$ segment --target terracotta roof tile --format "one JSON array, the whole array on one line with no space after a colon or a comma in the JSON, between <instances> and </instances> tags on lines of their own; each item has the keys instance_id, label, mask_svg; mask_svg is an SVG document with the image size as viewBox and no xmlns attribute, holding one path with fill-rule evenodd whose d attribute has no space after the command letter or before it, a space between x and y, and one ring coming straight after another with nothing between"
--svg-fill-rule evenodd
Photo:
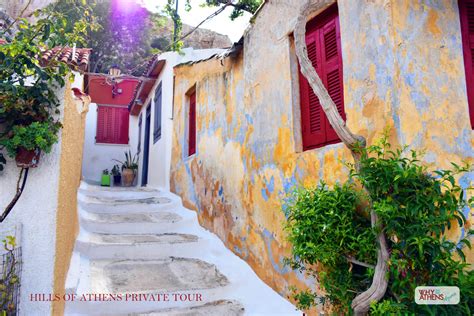
<instances>
[{"instance_id":1,"label":"terracotta roof tile","mask_svg":"<svg viewBox=\"0 0 474 316\"><path fill-rule=\"evenodd\" d=\"M0 45L6 44L7 42L5 39L1 38L0 39Z\"/></svg>"},{"instance_id":2,"label":"terracotta roof tile","mask_svg":"<svg viewBox=\"0 0 474 316\"><path fill-rule=\"evenodd\" d=\"M89 65L89 61L92 49L88 48L82 48L58 47L54 48L43 52L40 59L40 63L43 65L50 61L54 58L58 60L76 68L82 71L87 71Z\"/></svg>"}]
</instances>

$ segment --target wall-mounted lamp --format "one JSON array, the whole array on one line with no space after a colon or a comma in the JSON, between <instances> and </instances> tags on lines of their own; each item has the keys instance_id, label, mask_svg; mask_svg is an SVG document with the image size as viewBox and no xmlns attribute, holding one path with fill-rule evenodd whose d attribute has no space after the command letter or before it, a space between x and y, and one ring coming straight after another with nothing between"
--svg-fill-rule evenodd
<instances>
[{"instance_id":1,"label":"wall-mounted lamp","mask_svg":"<svg viewBox=\"0 0 474 316\"><path fill-rule=\"evenodd\" d=\"M122 73L121 72L120 68L116 65L112 65L110 69L109 68L109 73L110 75L116 77L114 76L118 76Z\"/></svg>"}]
</instances>

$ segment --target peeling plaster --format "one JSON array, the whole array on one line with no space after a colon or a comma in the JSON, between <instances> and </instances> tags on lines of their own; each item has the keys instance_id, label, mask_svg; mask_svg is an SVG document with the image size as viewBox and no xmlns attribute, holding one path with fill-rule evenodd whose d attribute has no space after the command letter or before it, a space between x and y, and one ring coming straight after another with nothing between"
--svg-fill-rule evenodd
<instances>
[{"instance_id":1,"label":"peeling plaster","mask_svg":"<svg viewBox=\"0 0 474 316\"><path fill-rule=\"evenodd\" d=\"M322 179L330 186L348 179L348 170L340 161L353 161L350 152L341 143L299 153L294 132L300 122L293 107L300 107L294 97L295 77L291 71L295 66L291 38L281 34L291 34L300 1L288 0L286 4L267 2L246 35L243 53L238 56L219 61L213 60L175 68L175 116L173 141L172 188L192 208L198 210L201 224L217 233L230 249L246 260L263 280L283 295L287 295L289 284L304 288L315 283L304 276L281 265L281 259L289 254L290 246L285 240L283 229L285 215L282 201L297 186L316 186ZM451 161L460 164L465 159L474 163L473 136L469 121L457 1L358 1L340 0L339 5L344 75L344 98L348 127L367 138L369 144L379 137L385 128L390 128L389 140L393 145L408 144L410 149L426 150L424 160L430 168L449 168ZM197 100L198 143L196 157L182 162L185 134L183 99L191 84L198 83ZM473 182L474 176L471 172L460 179L463 187ZM464 228L457 227L449 236L457 240L464 232ZM274 23L278 16L286 16L291 18ZM472 249L466 257L474 263ZM465 211L472 223L472 215Z\"/></svg>"}]
</instances>

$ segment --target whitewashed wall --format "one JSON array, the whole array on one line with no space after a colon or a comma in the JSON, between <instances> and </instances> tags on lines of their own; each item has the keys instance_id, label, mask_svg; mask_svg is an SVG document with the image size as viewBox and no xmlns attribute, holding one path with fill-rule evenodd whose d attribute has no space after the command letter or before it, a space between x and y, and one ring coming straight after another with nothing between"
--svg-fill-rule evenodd
<instances>
[{"instance_id":1,"label":"whitewashed wall","mask_svg":"<svg viewBox=\"0 0 474 316\"><path fill-rule=\"evenodd\" d=\"M160 74L153 88L140 113L143 117L142 125L141 142L140 163L138 184L141 184L144 140L145 119L146 109L150 104L151 107L151 124L148 178L148 187L162 188L168 190L170 186L170 172L173 119L173 81L174 73L173 69L175 65L191 61L196 61L206 59L215 54L224 52L226 49L209 49L195 50L191 48L185 48L181 54L174 52L168 52L160 55L159 60L166 60L165 65ZM162 87L162 113L161 118L162 129L161 138L155 143L153 143L153 138L155 107L154 100L155 91L161 81ZM133 117L137 120L130 124L135 128L132 135L136 141L138 137L138 117Z\"/></svg>"},{"instance_id":2,"label":"whitewashed wall","mask_svg":"<svg viewBox=\"0 0 474 316\"><path fill-rule=\"evenodd\" d=\"M82 173L84 180L90 183L99 183L101 178L102 170L107 169L110 171L117 162L112 161L112 159L117 159L121 161L125 160L124 152L130 150L134 154L136 153L138 136L136 131L138 125L138 121L136 117L130 117L129 136L129 145L105 144L97 144L95 140L97 125L97 106L94 102L89 105L89 111L86 118L86 128L84 148Z\"/></svg>"},{"instance_id":3,"label":"whitewashed wall","mask_svg":"<svg viewBox=\"0 0 474 316\"><path fill-rule=\"evenodd\" d=\"M21 236L17 236L22 248L22 263L20 309L20 315L51 315L51 302L30 302L30 294L41 293L49 294L53 292L53 283L56 235L56 215L58 199L58 189L60 165L61 131L58 143L54 145L50 154L42 154L38 168L30 168L25 188L21 197L6 220L0 224L0 237L4 236L16 228L21 228ZM7 158L6 168L0 174L0 207L2 212L14 196L20 169L16 167L15 161ZM57 95L61 103L60 109L61 113L61 121L64 107L64 89L60 89ZM77 74L72 87L82 88L82 76Z\"/></svg>"}]
</instances>

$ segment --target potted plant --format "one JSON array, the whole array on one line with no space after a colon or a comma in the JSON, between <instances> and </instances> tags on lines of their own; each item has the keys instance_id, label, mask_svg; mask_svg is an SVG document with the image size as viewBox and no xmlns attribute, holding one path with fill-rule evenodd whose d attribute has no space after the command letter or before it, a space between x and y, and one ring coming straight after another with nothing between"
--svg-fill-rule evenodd
<instances>
[{"instance_id":1,"label":"potted plant","mask_svg":"<svg viewBox=\"0 0 474 316\"><path fill-rule=\"evenodd\" d=\"M110 175L108 169L104 169L102 173L101 180L101 186L110 186Z\"/></svg>"},{"instance_id":2,"label":"potted plant","mask_svg":"<svg viewBox=\"0 0 474 316\"><path fill-rule=\"evenodd\" d=\"M120 185L121 183L121 175L120 170L118 164L114 165L111 171L111 172L113 176L114 182L113 180L114 185Z\"/></svg>"},{"instance_id":3,"label":"potted plant","mask_svg":"<svg viewBox=\"0 0 474 316\"><path fill-rule=\"evenodd\" d=\"M53 144L58 141L58 132L61 126L60 122L45 121L43 122L34 122L28 125L14 125L10 131L0 139L0 145L4 146L9 156L15 158L17 166L24 168L37 167L41 151L50 154Z\"/></svg>"},{"instance_id":4,"label":"potted plant","mask_svg":"<svg viewBox=\"0 0 474 316\"><path fill-rule=\"evenodd\" d=\"M112 160L119 162L122 166L121 168L122 172L123 182L123 186L130 186L133 184L138 168L138 158L137 154L136 154L132 156L130 149L128 152L125 152L125 158L126 158L123 162L115 159Z\"/></svg>"}]
</instances>

